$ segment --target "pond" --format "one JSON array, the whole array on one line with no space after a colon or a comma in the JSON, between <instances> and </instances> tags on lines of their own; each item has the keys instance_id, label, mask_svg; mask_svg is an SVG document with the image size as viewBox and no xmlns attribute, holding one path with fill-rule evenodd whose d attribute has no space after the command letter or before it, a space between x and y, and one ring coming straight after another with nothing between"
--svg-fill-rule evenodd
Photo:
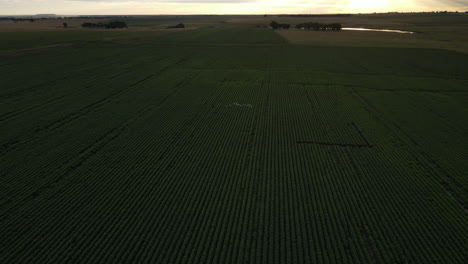
<instances>
[{"instance_id":1,"label":"pond","mask_svg":"<svg viewBox=\"0 0 468 264\"><path fill-rule=\"evenodd\" d=\"M342 28L342 30L359 31L368 31L385 32L397 33L408 34L414 34L415 32L399 30L383 29L378 29L360 28Z\"/></svg>"}]
</instances>

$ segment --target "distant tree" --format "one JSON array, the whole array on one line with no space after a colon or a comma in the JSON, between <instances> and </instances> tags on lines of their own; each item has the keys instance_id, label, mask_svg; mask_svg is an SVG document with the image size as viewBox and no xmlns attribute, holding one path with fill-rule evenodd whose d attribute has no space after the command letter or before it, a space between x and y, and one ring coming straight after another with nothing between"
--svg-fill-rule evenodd
<instances>
[{"instance_id":1,"label":"distant tree","mask_svg":"<svg viewBox=\"0 0 468 264\"><path fill-rule=\"evenodd\" d=\"M121 21L112 21L107 24L105 24L105 28L112 28L110 29L119 28L127 28L127 26L125 22Z\"/></svg>"},{"instance_id":2,"label":"distant tree","mask_svg":"<svg viewBox=\"0 0 468 264\"><path fill-rule=\"evenodd\" d=\"M170 26L166 28L185 28L185 25L182 23L180 23L174 26Z\"/></svg>"},{"instance_id":3,"label":"distant tree","mask_svg":"<svg viewBox=\"0 0 468 264\"><path fill-rule=\"evenodd\" d=\"M104 28L108 29L121 28L127 28L127 24L125 22L121 21L112 21L106 24L102 23L92 23L86 22L81 24L82 27L85 28Z\"/></svg>"},{"instance_id":4,"label":"distant tree","mask_svg":"<svg viewBox=\"0 0 468 264\"><path fill-rule=\"evenodd\" d=\"M270 26L274 29L289 29L290 27L290 25L288 24L280 24L275 21L272 21L270 24Z\"/></svg>"},{"instance_id":5,"label":"distant tree","mask_svg":"<svg viewBox=\"0 0 468 264\"><path fill-rule=\"evenodd\" d=\"M84 22L86 23L82 23L81 26L84 28L101 28L106 26L102 23L94 23Z\"/></svg>"},{"instance_id":6,"label":"distant tree","mask_svg":"<svg viewBox=\"0 0 468 264\"><path fill-rule=\"evenodd\" d=\"M324 31L329 30L336 31L340 31L342 28L341 24L337 23L330 24L314 23L310 22L308 23L301 23L296 25L297 30L298 29L315 30L315 31L322 30Z\"/></svg>"},{"instance_id":7,"label":"distant tree","mask_svg":"<svg viewBox=\"0 0 468 264\"><path fill-rule=\"evenodd\" d=\"M342 29L342 25L339 23L335 23L331 24L331 29L334 31L341 31Z\"/></svg>"},{"instance_id":8,"label":"distant tree","mask_svg":"<svg viewBox=\"0 0 468 264\"><path fill-rule=\"evenodd\" d=\"M35 19L31 18L16 18L15 17L11 18L12 21L16 23L19 22L24 22L28 21L31 22L35 22Z\"/></svg>"},{"instance_id":9,"label":"distant tree","mask_svg":"<svg viewBox=\"0 0 468 264\"><path fill-rule=\"evenodd\" d=\"M280 24L275 21L272 21L270 24L270 25L273 29L277 29L279 25Z\"/></svg>"}]
</instances>

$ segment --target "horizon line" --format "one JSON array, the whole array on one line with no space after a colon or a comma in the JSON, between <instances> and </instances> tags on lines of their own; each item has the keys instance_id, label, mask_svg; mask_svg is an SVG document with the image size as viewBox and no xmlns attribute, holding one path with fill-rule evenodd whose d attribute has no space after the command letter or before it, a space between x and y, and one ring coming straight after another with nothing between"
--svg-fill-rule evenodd
<instances>
[{"instance_id":1,"label":"horizon line","mask_svg":"<svg viewBox=\"0 0 468 264\"><path fill-rule=\"evenodd\" d=\"M204 13L196 14L133 14L73 14L75 15L67 14L52 14L54 13L46 14L8 14L6 15L0 14L0 16L6 17L11 16L55 16L59 17L68 16L72 17L75 16L226 16L230 15L235 16L261 16L294 15L361 15L384 14L417 14L426 13L430 14L449 13L468 13L468 10L462 11L434 10L436 11L413 11L401 12L397 11L381 12L366 12L354 13L350 12L342 13L269 13L247 14L240 14L242 13L234 14L202 14Z\"/></svg>"}]
</instances>

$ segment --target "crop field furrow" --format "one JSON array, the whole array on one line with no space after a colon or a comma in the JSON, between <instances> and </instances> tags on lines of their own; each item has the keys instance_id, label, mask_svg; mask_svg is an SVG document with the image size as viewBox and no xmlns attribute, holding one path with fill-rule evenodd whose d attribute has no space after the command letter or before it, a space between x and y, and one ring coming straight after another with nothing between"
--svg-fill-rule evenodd
<instances>
[{"instance_id":1,"label":"crop field furrow","mask_svg":"<svg viewBox=\"0 0 468 264\"><path fill-rule=\"evenodd\" d=\"M466 182L463 176L465 172L457 173L455 169L460 167L460 163L456 161L461 160L468 155L463 149L458 149L457 145L450 146L450 153L446 153L447 146L445 142L439 146L439 142L447 141L444 134L442 138L434 133L427 138L412 136L418 134L406 131L414 127L409 125L408 128L404 129L400 126L396 124L395 118L400 119L398 116L386 117L391 120L393 124L399 132L409 139L412 144L412 148L414 148L416 153L422 157L427 162L433 164L428 166L433 168L441 174L445 176L451 183L455 187L460 190L461 199L466 201L466 194L468 194L468 190L466 187ZM452 159L452 166L441 166L439 159L439 157L432 154L434 149L437 149L437 153L441 154L445 153L454 155L454 159ZM430 144L431 140L437 139L434 143ZM451 168L452 172L448 172L446 168ZM434 120L432 115L427 115L432 120ZM444 124L439 121L434 123L439 124ZM417 112L416 108L412 111ZM437 125L433 125L431 127L433 128ZM404 99L400 99L400 101L404 101ZM427 148L427 146L431 146L431 148Z\"/></svg>"},{"instance_id":2,"label":"crop field furrow","mask_svg":"<svg viewBox=\"0 0 468 264\"><path fill-rule=\"evenodd\" d=\"M131 56L131 50L119 48L109 50L103 54L103 47L96 47L96 49L89 52L84 56L75 50L72 49L57 55L72 58L72 62L59 60L52 64L33 65L28 62L27 56L17 57L25 62L20 65L15 66L22 67L27 71L19 71L7 76L5 80L15 79L28 76L41 77L50 81L63 77L61 70L66 70L68 76L80 76L83 78L90 78L95 77L95 74L112 74L113 69L124 68L130 64L139 64L145 62L159 60L159 56L155 58L153 57L160 54L150 52L144 57L135 58L131 61L127 59ZM16 87L20 87L24 88L38 83L33 79L24 78L20 80ZM35 59L39 60L43 60L50 56L50 54L38 54ZM92 57L98 61L91 61L86 58Z\"/></svg>"},{"instance_id":3,"label":"crop field furrow","mask_svg":"<svg viewBox=\"0 0 468 264\"><path fill-rule=\"evenodd\" d=\"M89 94L90 90L94 88L93 85L98 85L96 84L91 83L90 85L84 85L84 89L80 87L81 93L76 94L76 91L73 91L71 94L77 96L83 96L83 97L91 99ZM67 94L67 96L62 100L61 104L65 104L69 106L70 106L75 102L70 102L70 94ZM52 111L51 116L53 116L57 115L56 111L55 110L56 105L50 105L47 110ZM32 128L31 130L35 132L44 130L44 125L42 122L40 128ZM12 125L16 122L24 122L25 116L24 118L12 120L13 124L4 124L7 125ZM84 109L82 104L80 105L76 104L76 106L82 108L80 109ZM44 119L44 117L40 116L37 117L39 118ZM101 99L100 102L101 102L106 99ZM108 93L105 97L109 97ZM95 102L91 105L95 105L96 102ZM43 111L46 110L45 108Z\"/></svg>"},{"instance_id":4,"label":"crop field furrow","mask_svg":"<svg viewBox=\"0 0 468 264\"><path fill-rule=\"evenodd\" d=\"M433 133L429 136L418 136L418 141L422 143L417 145L425 150L423 151L427 158L433 161L437 167L441 166L459 180L461 184L468 186L466 180L463 176L465 172L457 171L458 168L463 167L459 165L468 157L468 155L463 147L467 143L464 139L464 133L468 130L463 127L466 125L462 124L461 126L455 127L443 117L440 114L436 113L430 109L424 111L432 114L427 117L430 120L437 120L436 124L441 127L439 130L444 132L440 133ZM429 105L421 105L420 99L412 98L410 101L411 106L415 108L414 112L418 112L422 111L417 109L423 109ZM457 157L445 162L441 157L451 153L456 154ZM458 134L459 139L458 142L451 143L450 138ZM419 131L419 127L410 126L411 130ZM439 154L437 156L432 153L435 148ZM437 139L435 143L429 144L433 139ZM458 110L462 113L463 109ZM450 152L446 150L450 148ZM439 102L437 100L434 104Z\"/></svg>"},{"instance_id":5,"label":"crop field furrow","mask_svg":"<svg viewBox=\"0 0 468 264\"><path fill-rule=\"evenodd\" d=\"M466 196L467 192L464 187L453 178L450 174L445 171L419 147L419 144L407 133L399 126L395 123L387 121L378 110L375 109L367 100L360 96L358 92L355 93L361 101L368 106L370 111L385 125L387 129L393 133L403 146L408 150L410 155L419 163L424 166L424 170L436 180L449 196L454 198L454 199L461 207L466 209Z\"/></svg>"},{"instance_id":6,"label":"crop field furrow","mask_svg":"<svg viewBox=\"0 0 468 264\"><path fill-rule=\"evenodd\" d=\"M170 167L169 168L170 170Z\"/></svg>"},{"instance_id":7,"label":"crop field furrow","mask_svg":"<svg viewBox=\"0 0 468 264\"><path fill-rule=\"evenodd\" d=\"M175 91L175 90L174 89L174 91ZM164 103L164 100L163 101Z\"/></svg>"},{"instance_id":8,"label":"crop field furrow","mask_svg":"<svg viewBox=\"0 0 468 264\"><path fill-rule=\"evenodd\" d=\"M43 192L54 188L53 186L59 182L65 177L69 176L75 169L81 166L81 164L85 162L109 143L125 130L126 125L122 125L112 129L105 134L99 138L89 147L79 152L79 158L71 164L66 164L66 169L61 170L61 174L59 178L56 178L42 186L34 186L35 191L30 195L25 197L22 201L12 202L15 198L8 194L8 200L12 207L17 207L18 203L23 203L27 202L32 199L36 199ZM6 214L12 214L12 212L6 210ZM22 188L24 191L24 187L19 187Z\"/></svg>"},{"instance_id":9,"label":"crop field furrow","mask_svg":"<svg viewBox=\"0 0 468 264\"><path fill-rule=\"evenodd\" d=\"M73 112L49 124L33 130L29 133L33 133L34 137L30 138L27 140L23 139L14 141L17 142L21 142L24 144L30 144L29 140L37 140L41 138L40 135L49 136L50 132L56 130L65 125L71 122L75 121L104 106L108 103L115 100L116 98L124 96L127 92L135 92L135 90L130 87L124 85L123 87L116 91L110 94L108 94L104 97L85 106L80 108L75 112ZM10 143L6 143L7 147L12 148L18 147L15 145ZM169 69L169 67L165 67L165 68L159 71L157 73L163 72ZM11 139L8 140L11 141Z\"/></svg>"},{"instance_id":10,"label":"crop field furrow","mask_svg":"<svg viewBox=\"0 0 468 264\"><path fill-rule=\"evenodd\" d=\"M172 67L177 65L189 59L188 57L181 59L174 64L169 66L164 67L156 72L149 75L135 82L131 83L128 87L124 87L114 92L106 97L94 102L91 104L86 106L78 111L78 113L68 116L50 125L50 127L54 127L54 129L74 120L90 112L96 110L94 109L103 105L107 102L112 100L117 97L119 97L123 94L127 92L132 88L140 85L152 78L166 71Z\"/></svg>"},{"instance_id":11,"label":"crop field furrow","mask_svg":"<svg viewBox=\"0 0 468 264\"><path fill-rule=\"evenodd\" d=\"M21 97L22 104L18 105L18 100L12 100L16 103L8 102L10 101L3 102L4 106L8 109L7 113L0 115L0 123L6 120L28 112L32 110L36 110L42 107L50 105L50 102L62 99L69 100L70 95L74 95L78 92L86 92L89 97L89 89L98 82L93 78L88 79L83 77L92 73L101 71L105 69L109 69L112 64L119 64L118 68L113 70L119 73L114 73L104 72L100 74L103 79L107 78L111 80L121 76L126 76L124 71L129 69L132 64L126 64L115 60L110 63L107 62L100 66L88 67L80 67L79 73L73 75L72 78L63 78L62 81L57 83L57 79L52 82L56 83L48 89L52 91L52 96L56 97L51 100L49 95L45 97L46 101L42 102L39 97L44 97L44 94L48 95L48 93L41 92L40 95L36 93ZM77 86L67 87L72 83L82 83L84 78L84 82L82 86ZM165 56L157 59L154 61L159 61L165 59ZM19 107L19 106L27 104L27 108ZM17 110L11 110L14 106ZM59 90L60 94L56 94Z\"/></svg>"},{"instance_id":12,"label":"crop field furrow","mask_svg":"<svg viewBox=\"0 0 468 264\"><path fill-rule=\"evenodd\" d=\"M229 149L229 151L234 151L234 149ZM226 107L222 105L221 107L222 107ZM221 109L222 109L223 108L221 108ZM231 109L231 111L232 111L232 110ZM209 119L209 116L208 117Z\"/></svg>"},{"instance_id":13,"label":"crop field furrow","mask_svg":"<svg viewBox=\"0 0 468 264\"><path fill-rule=\"evenodd\" d=\"M449 116L442 110L435 109L433 105L437 105L440 101L425 94L420 95L428 100L428 102L424 101L419 101L418 107L421 107L432 114L432 115L436 117L438 121L442 123L447 127L446 129L452 133L455 133L462 137L467 135L467 129L465 128L466 124L461 123L457 120L454 120L454 118ZM415 101L416 99L413 94L410 95ZM462 113L463 111L458 110Z\"/></svg>"},{"instance_id":14,"label":"crop field furrow","mask_svg":"<svg viewBox=\"0 0 468 264\"><path fill-rule=\"evenodd\" d=\"M111 135L110 140L116 137L126 129L126 127L130 125L134 122L151 112L154 108L158 108L166 102L168 98L178 92L179 88L187 85L194 76L193 76L178 83L168 95L156 104L149 105L144 108L140 109L134 116L132 116L127 120L115 127L99 138L98 138L87 147L79 152L77 156L81 157L77 163L72 160L71 163L75 165L68 165L68 169L63 173L61 177L63 177L72 172L69 170L73 170L80 166L80 164L88 159L89 152L95 154L98 150L95 148L100 148L106 144L107 140L103 141L103 139L107 138ZM32 194L35 198L38 195L33 195L37 192ZM11 195L9 201L12 199ZM101 143L104 142L104 144Z\"/></svg>"},{"instance_id":15,"label":"crop field furrow","mask_svg":"<svg viewBox=\"0 0 468 264\"><path fill-rule=\"evenodd\" d=\"M64 76L62 75L57 75L52 71L57 69L50 69L50 71L45 71L42 69L38 70L43 72L38 73L42 75L46 75L48 79L52 77L53 79L43 83L39 84L35 84L29 87L18 89L18 86L12 87L12 91L8 91L5 93L0 94L0 98L3 100L10 97L17 96L18 94L22 95L26 92L30 93L31 91L36 92L36 88L40 88L59 81L64 80L75 78L83 77L91 72L98 72L113 65L117 64L119 61L118 56L117 59L113 59L110 61L105 61L87 67L79 64L79 68L76 69L68 65L72 71L68 74ZM23 75L23 73L15 73L7 78L17 77L19 75ZM23 80L26 82L29 80Z\"/></svg>"},{"instance_id":16,"label":"crop field furrow","mask_svg":"<svg viewBox=\"0 0 468 264\"><path fill-rule=\"evenodd\" d=\"M349 144L343 143L345 144L339 143L326 142L312 141L297 141L298 144L315 144L325 146L336 146L341 147L360 148L370 148L373 147L367 144Z\"/></svg>"},{"instance_id":17,"label":"crop field furrow","mask_svg":"<svg viewBox=\"0 0 468 264\"><path fill-rule=\"evenodd\" d=\"M11 111L0 115L0 123L8 120L9 119L14 118L20 115L31 111L40 109L40 108L45 106L50 105L61 99L65 97L65 95L62 95L57 97L46 101L41 103L40 105L32 106L33 107L24 108L21 110L15 111Z\"/></svg>"},{"instance_id":18,"label":"crop field furrow","mask_svg":"<svg viewBox=\"0 0 468 264\"><path fill-rule=\"evenodd\" d=\"M11 119L19 117L19 116L32 111L48 111L40 108L54 107L56 103L60 103L60 101L68 101L70 95L74 95L79 96L80 93L84 93L89 94L89 88L93 87L93 83L89 84L86 84L81 87L77 88L69 93L63 94L55 95L56 97L52 99L41 102L38 105L37 103L40 99L35 96L36 104L32 106L25 108L14 110L6 113L0 116L0 122L5 122ZM27 101L21 104L28 104L29 105ZM53 86L60 87L59 85L55 85Z\"/></svg>"},{"instance_id":19,"label":"crop field furrow","mask_svg":"<svg viewBox=\"0 0 468 264\"><path fill-rule=\"evenodd\" d=\"M467 130L468 126L466 54L436 49L341 47L290 44L273 30L247 22L244 26L228 22L194 28L187 22L187 30L161 29L152 33L102 30L62 31L31 34L7 34L17 45L0 43L0 50L25 49L65 42L81 44L77 46L21 53L0 62L0 121L2 128L0 132L0 263L465 263L468 232ZM337 36L343 32L308 32ZM28 44L20 39L35 40ZM206 16L206 20L221 18Z\"/></svg>"}]
</instances>

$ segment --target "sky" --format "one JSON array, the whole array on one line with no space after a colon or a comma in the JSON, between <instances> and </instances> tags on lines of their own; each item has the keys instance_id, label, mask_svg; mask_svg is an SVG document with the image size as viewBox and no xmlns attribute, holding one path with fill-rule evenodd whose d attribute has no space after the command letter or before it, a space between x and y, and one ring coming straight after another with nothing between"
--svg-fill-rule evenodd
<instances>
[{"instance_id":1,"label":"sky","mask_svg":"<svg viewBox=\"0 0 468 264\"><path fill-rule=\"evenodd\" d=\"M287 14L354 13L387 12L399 11L400 12L445 10L450 11L468 11L468 0L337 0L333 1L317 0L0 0L0 15L21 15L44 14L73 15L107 15L114 14L119 15L156 14Z\"/></svg>"}]
</instances>

